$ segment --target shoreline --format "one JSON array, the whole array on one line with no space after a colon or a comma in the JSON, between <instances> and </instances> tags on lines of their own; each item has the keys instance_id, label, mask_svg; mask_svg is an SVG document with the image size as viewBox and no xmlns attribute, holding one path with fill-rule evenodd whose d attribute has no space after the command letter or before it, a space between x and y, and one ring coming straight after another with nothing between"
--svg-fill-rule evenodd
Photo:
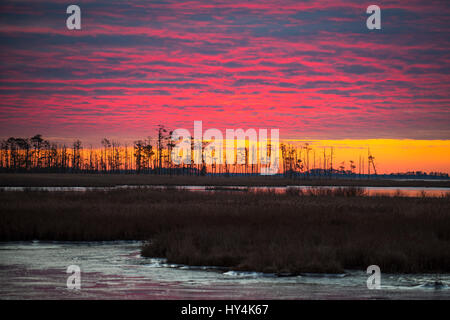
<instances>
[{"instance_id":1,"label":"shoreline","mask_svg":"<svg viewBox=\"0 0 450 320\"><path fill-rule=\"evenodd\" d=\"M3 282L0 295L4 298L29 299L78 299L82 298L105 299L118 298L159 299L163 298L204 299L250 299L315 299L320 298L343 299L427 299L432 298L449 299L450 274L382 274L381 290L367 290L366 283L368 275L364 270L346 270L346 275L322 274L306 274L294 277L281 277L253 272L223 272L219 270L200 269L184 266L167 265L162 261L159 265L156 259L137 258L139 245L120 243L74 243L66 242L33 244L20 242L0 245L0 249L3 258L0 270L0 277ZM73 263L74 258L81 261L83 295L70 290L61 290L66 284L66 267ZM32 285L33 290L24 291L23 287ZM27 263L23 264L23 257L27 258ZM128 266L133 266L131 273Z\"/></svg>"},{"instance_id":2,"label":"shoreline","mask_svg":"<svg viewBox=\"0 0 450 320\"><path fill-rule=\"evenodd\" d=\"M0 173L0 187L111 187L123 185L185 186L189 185L210 186L238 186L261 187L269 186L274 187L297 186L332 186L379 187L450 187L450 179L433 181L429 180L381 179L375 177L371 179L356 179L340 178L318 177L308 179L302 178L291 178L279 176L197 176L171 175L131 174L90 174L76 173L72 174L68 173Z\"/></svg>"}]
</instances>

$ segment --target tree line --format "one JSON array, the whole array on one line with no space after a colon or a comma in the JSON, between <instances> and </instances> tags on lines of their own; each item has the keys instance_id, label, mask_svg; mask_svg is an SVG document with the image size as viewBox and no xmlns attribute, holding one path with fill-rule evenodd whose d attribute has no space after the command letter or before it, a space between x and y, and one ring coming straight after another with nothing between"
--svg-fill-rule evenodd
<instances>
[{"instance_id":1,"label":"tree line","mask_svg":"<svg viewBox=\"0 0 450 320\"><path fill-rule=\"evenodd\" d=\"M260 173L261 164L250 164L248 146L241 151L245 156L245 163L241 164L206 164L204 156L201 164L194 164L193 160L188 164L176 164L172 162L171 156L175 143L171 138L172 132L162 125L158 125L154 139L150 137L135 141L132 145L122 144L116 141L105 138L101 139L101 147L84 146L82 142L77 139L70 145L56 143L45 139L39 134L29 138L18 138L12 137L0 141L0 172L43 172L66 173L129 173L202 175L209 174L236 174L255 175ZM300 145L295 145L280 143L280 173L286 176L323 176L342 175L353 176L370 175L371 166L375 169L374 156L369 153L367 159L360 156L358 162L349 159L347 166L345 162L335 163L334 147L330 147L319 150L314 149L307 143ZM430 172L431 176L448 176L448 174L437 172ZM208 145L209 141L202 141L202 149ZM192 140L192 153L195 144ZM377 172L373 169L372 174Z\"/></svg>"},{"instance_id":2,"label":"tree line","mask_svg":"<svg viewBox=\"0 0 450 320\"><path fill-rule=\"evenodd\" d=\"M133 172L160 173L164 170L171 167L170 162L170 155L173 144L170 139L171 133L163 126L159 126L156 140L149 138L135 141L132 146L124 145L116 141L105 138L101 139L101 147L97 148L91 146L85 147L81 141L77 139L70 145L60 144L44 139L42 135L38 134L30 138L18 138L12 137L0 141L0 170L4 172L81 172L104 173L129 173Z\"/></svg>"}]
</instances>

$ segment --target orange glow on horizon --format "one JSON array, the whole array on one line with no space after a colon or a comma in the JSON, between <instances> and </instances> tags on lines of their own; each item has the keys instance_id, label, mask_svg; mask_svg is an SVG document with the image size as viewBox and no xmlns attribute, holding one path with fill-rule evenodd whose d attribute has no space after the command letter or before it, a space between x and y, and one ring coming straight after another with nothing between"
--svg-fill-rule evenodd
<instances>
[{"instance_id":1,"label":"orange glow on horizon","mask_svg":"<svg viewBox=\"0 0 450 320\"><path fill-rule=\"evenodd\" d=\"M368 148L375 158L375 162L378 173L392 173L412 171L437 172L450 173L450 140L422 140L400 139L370 139L364 140L344 139L342 140L285 140L286 143L290 143L296 145L303 145L308 142L311 148L316 151L316 165L318 165L320 157L323 157L323 149L326 148L326 153L329 157L331 147L333 147L333 167L338 168L344 160L345 166L349 170L349 161L353 160L356 166L356 172L358 172L359 159L360 155L364 162L364 172L367 172L367 166ZM310 151L310 158L314 156Z\"/></svg>"}]
</instances>

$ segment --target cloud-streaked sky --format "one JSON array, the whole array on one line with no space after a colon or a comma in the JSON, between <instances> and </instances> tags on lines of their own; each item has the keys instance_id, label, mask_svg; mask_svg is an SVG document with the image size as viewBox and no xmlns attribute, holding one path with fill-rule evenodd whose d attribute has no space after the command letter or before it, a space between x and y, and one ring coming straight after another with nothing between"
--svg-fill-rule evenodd
<instances>
[{"instance_id":1,"label":"cloud-streaked sky","mask_svg":"<svg viewBox=\"0 0 450 320\"><path fill-rule=\"evenodd\" d=\"M1 1L0 8L0 136L29 136L37 133L62 140L75 137L98 142L103 136L127 139L135 139L154 134L155 125L160 123L172 128L183 127L192 128L194 120L203 120L203 128L280 128L281 137L293 139L366 139L378 138L411 139L450 139L450 1L445 1L304 1L145 1L81 0L75 3L81 7L82 30L66 30L66 8L73 2L61 1ZM366 9L371 3L381 6L382 30L367 30L366 25Z\"/></svg>"}]
</instances>

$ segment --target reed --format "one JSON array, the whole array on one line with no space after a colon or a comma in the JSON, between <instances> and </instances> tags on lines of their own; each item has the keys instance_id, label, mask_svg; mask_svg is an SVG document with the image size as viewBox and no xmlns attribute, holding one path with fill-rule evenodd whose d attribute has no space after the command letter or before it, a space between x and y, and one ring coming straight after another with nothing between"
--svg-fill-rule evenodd
<instances>
[{"instance_id":1,"label":"reed","mask_svg":"<svg viewBox=\"0 0 450 320\"><path fill-rule=\"evenodd\" d=\"M76 241L113 240L146 240L142 248L142 256L167 258L169 262L192 265L216 265L234 269L281 273L326 272L341 272L346 269L363 269L372 264L378 264L383 272L450 272L450 198L407 197L367 197L359 188L336 188L318 192L313 189L310 194L290 191L282 194L274 192L255 193L249 192L193 192L170 189L155 190L143 189L108 191L70 192L0 192L0 241L25 240L69 240Z\"/></svg>"}]
</instances>

